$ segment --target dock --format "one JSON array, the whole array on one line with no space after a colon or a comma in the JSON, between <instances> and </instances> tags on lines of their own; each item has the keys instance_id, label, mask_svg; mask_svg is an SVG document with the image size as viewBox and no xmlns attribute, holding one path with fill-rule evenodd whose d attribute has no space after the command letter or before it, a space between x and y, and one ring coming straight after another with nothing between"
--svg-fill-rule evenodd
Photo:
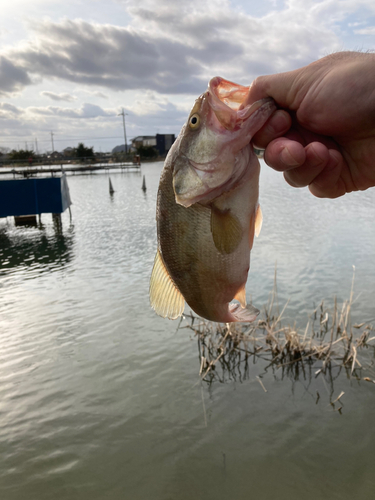
<instances>
[{"instance_id":1,"label":"dock","mask_svg":"<svg viewBox=\"0 0 375 500\"><path fill-rule=\"evenodd\" d=\"M57 177L37 178L9 179L4 179L0 181L0 218L11 216L17 217L20 224L29 222L37 216L43 213L51 213L56 216L62 213L68 208L70 209L71 202L66 175L61 175Z\"/></svg>"},{"instance_id":2,"label":"dock","mask_svg":"<svg viewBox=\"0 0 375 500\"><path fill-rule=\"evenodd\" d=\"M83 164L85 165L71 164L45 165L10 167L4 167L0 168L0 175L9 176L13 175L14 176L29 177L36 176L40 174L60 175L62 172L65 173L76 174L93 173L102 170L132 170L139 171L141 167L140 164L130 163L104 163L100 164Z\"/></svg>"}]
</instances>

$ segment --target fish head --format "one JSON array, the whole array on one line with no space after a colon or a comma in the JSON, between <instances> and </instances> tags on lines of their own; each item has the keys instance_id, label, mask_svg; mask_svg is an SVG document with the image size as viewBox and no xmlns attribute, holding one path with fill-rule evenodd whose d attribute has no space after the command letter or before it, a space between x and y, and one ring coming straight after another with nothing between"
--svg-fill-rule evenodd
<instances>
[{"instance_id":1,"label":"fish head","mask_svg":"<svg viewBox=\"0 0 375 500\"><path fill-rule=\"evenodd\" d=\"M227 81L220 77L214 77L209 83L208 90L196 100L186 123L182 129L176 143L171 160L173 175L173 186L175 194L176 202L187 207L198 202L207 202L220 195L230 186L243 176L247 163L237 161L239 152L250 143L252 137L263 125L276 108L272 99L265 99L243 106L250 88Z\"/></svg>"}]
</instances>

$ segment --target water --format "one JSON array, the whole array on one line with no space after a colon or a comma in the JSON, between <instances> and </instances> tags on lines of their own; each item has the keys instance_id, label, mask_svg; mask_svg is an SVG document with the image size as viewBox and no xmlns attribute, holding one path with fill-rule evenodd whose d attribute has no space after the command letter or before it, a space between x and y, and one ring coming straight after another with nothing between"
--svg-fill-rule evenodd
<instances>
[{"instance_id":1,"label":"water","mask_svg":"<svg viewBox=\"0 0 375 500\"><path fill-rule=\"evenodd\" d=\"M68 213L62 215L62 231L52 223L51 215L42 215L43 228L16 228L11 219L0 221L0 499L8 500L161 499L277 499L318 498L366 500L373 497L375 489L373 466L375 439L372 430L375 407L374 385L337 372L331 385L321 377L300 376L297 381L279 373L265 372L261 363L252 364L243 378L240 365L237 378L210 385L200 383L197 341L187 328L176 332L177 323L156 317L148 304L148 282L156 248L155 203L161 164L141 166L149 189L143 194L141 173L110 173L115 193L109 196L108 174L67 177L73 202L71 222ZM375 190L352 194L339 200L318 200L305 191L288 187L280 175L264 167L261 179L261 200L264 218L262 232L254 247L247 290L258 308L267 302L272 286L276 260L280 305L290 298L285 320L304 326L312 309L324 298L329 302L336 295L339 301L349 298L353 271L355 265L355 297L353 321L375 320L375 270ZM365 358L365 376L375 378L371 357ZM343 391L341 414L329 403ZM267 392L259 384L259 374Z\"/></svg>"}]
</instances>

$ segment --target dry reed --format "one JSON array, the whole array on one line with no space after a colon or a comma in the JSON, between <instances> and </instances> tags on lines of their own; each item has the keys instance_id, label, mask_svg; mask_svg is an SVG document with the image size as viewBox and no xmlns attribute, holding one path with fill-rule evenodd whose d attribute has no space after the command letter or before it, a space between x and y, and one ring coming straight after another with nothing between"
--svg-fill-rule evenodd
<instances>
[{"instance_id":1,"label":"dry reed","mask_svg":"<svg viewBox=\"0 0 375 500\"><path fill-rule=\"evenodd\" d=\"M179 327L191 329L197 338L200 361L199 374L203 380L210 383L216 380L225 381L227 375L232 379L241 380L249 377L249 363L263 360L264 373L270 369L284 376L297 380L302 376L310 379L318 377L321 373L333 380L336 376L335 371L345 371L348 377L375 383L371 377L364 377L361 356L365 352L375 358L375 336L374 327L369 323L351 324L351 311L353 304L354 273L350 297L339 306L335 298L332 308L325 307L324 300L313 312L306 326L302 331L295 326L283 325L283 318L288 302L280 313L277 303L276 270L274 286L269 300L260 319L250 324L233 323L225 325L204 320L191 313L183 316L187 324ZM256 376L265 393L266 388L261 380L262 376ZM330 403L339 402L341 395Z\"/></svg>"}]
</instances>

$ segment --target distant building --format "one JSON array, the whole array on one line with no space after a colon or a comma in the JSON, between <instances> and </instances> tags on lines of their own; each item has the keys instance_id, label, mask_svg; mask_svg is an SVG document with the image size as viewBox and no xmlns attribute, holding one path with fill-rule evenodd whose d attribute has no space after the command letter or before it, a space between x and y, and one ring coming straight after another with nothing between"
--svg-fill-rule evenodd
<instances>
[{"instance_id":1,"label":"distant building","mask_svg":"<svg viewBox=\"0 0 375 500\"><path fill-rule=\"evenodd\" d=\"M55 151L51 153L48 157L48 158L55 159L59 159L63 158L63 154L59 152Z\"/></svg>"},{"instance_id":2,"label":"distant building","mask_svg":"<svg viewBox=\"0 0 375 500\"><path fill-rule=\"evenodd\" d=\"M175 140L175 134L156 134L156 136L143 135L134 137L131 142L127 149L129 153L130 152L135 153L140 146L147 147L154 147L157 151L159 156L163 156L167 154ZM112 154L123 152L125 151L125 145L119 145L112 149Z\"/></svg>"},{"instance_id":3,"label":"distant building","mask_svg":"<svg viewBox=\"0 0 375 500\"><path fill-rule=\"evenodd\" d=\"M133 137L131 146L135 151L138 147L142 146L147 147L151 147L156 146L156 137L154 136L138 136L134 138Z\"/></svg>"},{"instance_id":4,"label":"distant building","mask_svg":"<svg viewBox=\"0 0 375 500\"><path fill-rule=\"evenodd\" d=\"M75 150L71 147L68 147L64 149L62 153L63 153L64 156L69 157L73 155L74 151Z\"/></svg>"},{"instance_id":5,"label":"distant building","mask_svg":"<svg viewBox=\"0 0 375 500\"><path fill-rule=\"evenodd\" d=\"M173 134L156 134L156 148L160 156L163 156L168 153L168 152L175 140L175 135Z\"/></svg>"},{"instance_id":6,"label":"distant building","mask_svg":"<svg viewBox=\"0 0 375 500\"><path fill-rule=\"evenodd\" d=\"M169 150L175 140L175 134L156 134L156 136L138 136L132 139L132 142L130 147L130 151L136 152L137 148L141 146L146 147L154 147L157 151L160 156L164 156Z\"/></svg>"}]
</instances>

